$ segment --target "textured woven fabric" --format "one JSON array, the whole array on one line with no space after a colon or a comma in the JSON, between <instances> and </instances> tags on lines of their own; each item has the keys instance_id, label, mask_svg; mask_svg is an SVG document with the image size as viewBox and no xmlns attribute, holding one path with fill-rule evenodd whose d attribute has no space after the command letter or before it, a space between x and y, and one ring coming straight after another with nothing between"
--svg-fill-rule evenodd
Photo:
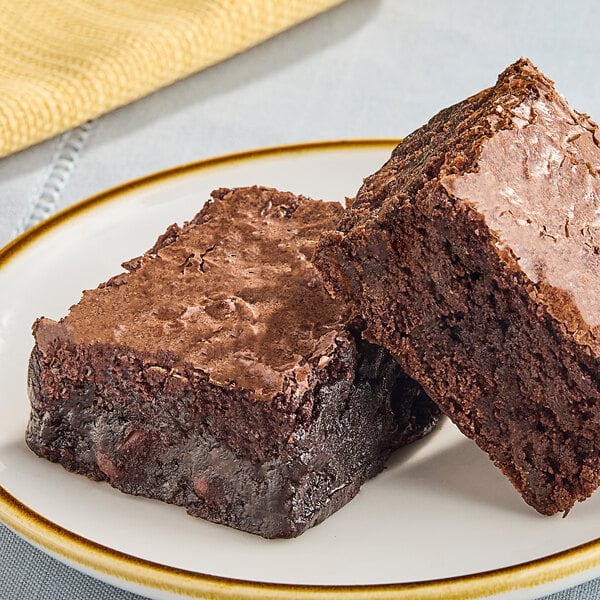
<instances>
[{"instance_id":1,"label":"textured woven fabric","mask_svg":"<svg viewBox=\"0 0 600 600\"><path fill-rule=\"evenodd\" d=\"M70 568L31 546L2 525L0 525L0 600L144 600L141 596L115 588L98 580Z\"/></svg>"},{"instance_id":2,"label":"textured woven fabric","mask_svg":"<svg viewBox=\"0 0 600 600\"><path fill-rule=\"evenodd\" d=\"M60 0L0 0L0 157L57 134L246 49L319 12L340 3L342 0Z\"/></svg>"}]
</instances>

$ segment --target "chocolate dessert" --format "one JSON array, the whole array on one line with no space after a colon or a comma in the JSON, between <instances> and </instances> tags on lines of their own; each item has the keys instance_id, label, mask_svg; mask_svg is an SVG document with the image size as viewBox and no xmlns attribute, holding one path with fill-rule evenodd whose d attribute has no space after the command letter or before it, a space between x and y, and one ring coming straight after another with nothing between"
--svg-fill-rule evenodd
<instances>
[{"instance_id":1,"label":"chocolate dessert","mask_svg":"<svg viewBox=\"0 0 600 600\"><path fill-rule=\"evenodd\" d=\"M184 506L193 515L267 537L291 537L320 522L355 496L363 482L380 471L391 451L426 434L440 414L418 385L406 376L386 351L361 339L361 321L349 321L342 305L329 297L311 260L319 235L336 224L344 211L339 204L311 200L262 187L219 191L188 224L170 226L147 253L122 265L128 270L85 294L60 322L41 317L34 325L35 346L30 359L29 386L32 409L26 437L29 447L39 455L96 480L104 480L120 490Z\"/></svg>"},{"instance_id":2,"label":"chocolate dessert","mask_svg":"<svg viewBox=\"0 0 600 600\"><path fill-rule=\"evenodd\" d=\"M316 263L337 297L351 303L366 322L365 338L385 347L468 437L473 438L507 476L529 504L545 515L567 510L594 492L600 480L600 138L597 127L587 116L573 111L551 82L526 59L521 59L501 74L495 86L441 112L397 146L390 159L378 172L367 178L336 231L322 237Z\"/></svg>"}]
</instances>

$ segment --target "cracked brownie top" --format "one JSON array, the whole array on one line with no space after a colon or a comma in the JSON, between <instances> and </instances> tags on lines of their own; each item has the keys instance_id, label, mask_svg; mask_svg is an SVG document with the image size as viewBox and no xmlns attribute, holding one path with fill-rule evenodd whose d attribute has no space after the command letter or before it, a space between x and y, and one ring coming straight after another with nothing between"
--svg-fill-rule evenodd
<instances>
[{"instance_id":1,"label":"cracked brownie top","mask_svg":"<svg viewBox=\"0 0 600 600\"><path fill-rule=\"evenodd\" d=\"M343 306L329 297L322 284L320 276L310 262L320 232L335 227L343 212L341 205L333 202L314 201L266 188L251 188L214 190L211 199L193 220L181 226L171 225L152 248L141 257L122 263L128 272L118 275L96 289L85 291L82 299L59 323L41 318L33 328L41 351L55 340L67 338L77 344L106 344L130 348L143 353L169 352L179 361L206 372L214 383L251 390L256 400L269 400L290 381L299 394L307 389L312 369L323 367L330 361L336 347L336 336L349 337Z\"/></svg>"}]
</instances>

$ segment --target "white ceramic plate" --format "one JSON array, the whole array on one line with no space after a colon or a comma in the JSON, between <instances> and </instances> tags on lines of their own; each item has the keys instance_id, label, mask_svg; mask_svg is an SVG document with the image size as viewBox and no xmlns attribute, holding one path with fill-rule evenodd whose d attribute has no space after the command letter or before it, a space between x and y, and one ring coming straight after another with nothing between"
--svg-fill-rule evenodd
<instances>
[{"instance_id":1,"label":"white ceramic plate","mask_svg":"<svg viewBox=\"0 0 600 600\"><path fill-rule=\"evenodd\" d=\"M23 435L27 419L26 366L32 343L30 328L36 316L61 317L82 292L120 271L120 262L144 252L169 223L192 218L214 187L262 184L312 196L342 201L356 192L362 176L374 171L390 155L391 140L323 143L263 150L219 158L160 173L94 197L35 228L0 252L0 518L22 536L69 564L119 586L157 598L203 597L226 598L478 598L489 596L532 598L600 575L600 494L573 509L567 519L542 517L528 507L473 442L464 439L449 422L426 439L398 453L382 474L365 485L357 498L325 522L294 540L269 541L189 517L183 509L122 494L105 484L94 483L34 456L24 444Z\"/></svg>"}]
</instances>

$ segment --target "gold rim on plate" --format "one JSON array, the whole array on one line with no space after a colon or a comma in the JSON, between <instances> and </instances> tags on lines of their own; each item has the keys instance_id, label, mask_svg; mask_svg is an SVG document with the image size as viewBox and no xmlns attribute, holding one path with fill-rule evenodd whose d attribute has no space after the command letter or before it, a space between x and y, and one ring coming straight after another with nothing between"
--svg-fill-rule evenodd
<instances>
[{"instance_id":1,"label":"gold rim on plate","mask_svg":"<svg viewBox=\"0 0 600 600\"><path fill-rule=\"evenodd\" d=\"M552 583L564 578L571 577L600 566L600 538L555 554L509 567L463 576L405 583L341 586L275 584L232 579L183 570L138 558L91 541L52 522L19 501L0 486L0 520L22 537L58 558L72 565L81 567L113 582L120 581L134 586L192 598L210 598L216 600L249 599L296 600L331 600L338 598L346 600L386 599L434 600L473 599ZM399 141L392 139L365 139L314 142L265 148L220 156L164 170L110 189L73 205L27 231L0 250L0 268L50 230L81 213L139 188L182 175L223 165L276 155L328 150L349 150L392 147Z\"/></svg>"}]
</instances>

